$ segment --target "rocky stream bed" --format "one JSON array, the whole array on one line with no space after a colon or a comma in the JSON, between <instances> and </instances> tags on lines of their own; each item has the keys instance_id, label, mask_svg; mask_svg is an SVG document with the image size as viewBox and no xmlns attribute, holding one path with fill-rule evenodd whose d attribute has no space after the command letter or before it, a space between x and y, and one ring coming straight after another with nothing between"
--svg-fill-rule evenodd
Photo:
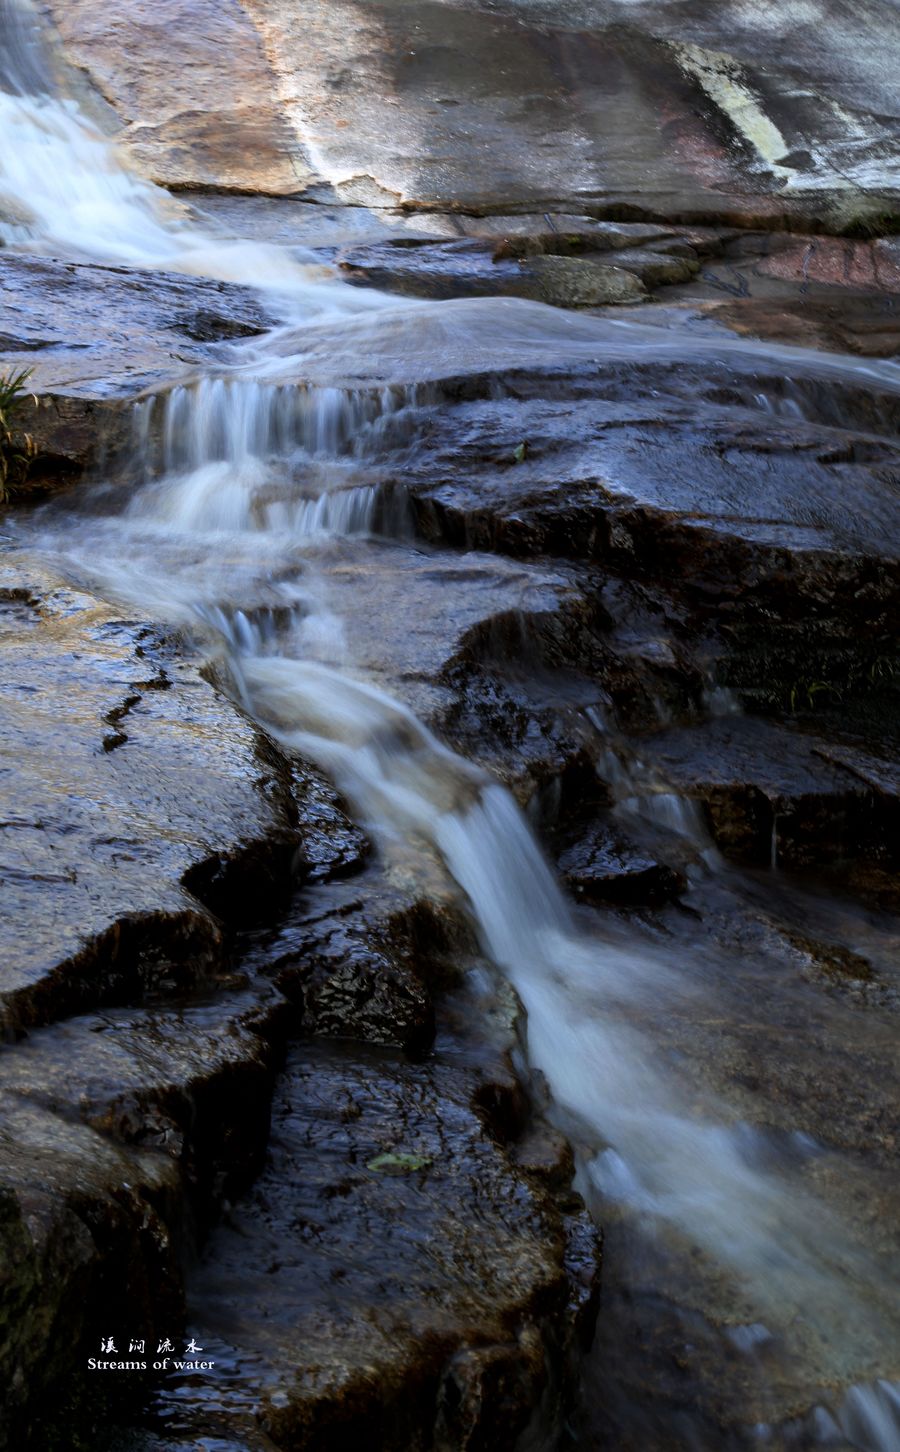
<instances>
[{"instance_id":1,"label":"rocky stream bed","mask_svg":"<svg viewBox=\"0 0 900 1452\"><path fill-rule=\"evenodd\" d=\"M566 5L354 4L340 17L296 1L119 6L114 20L81 3L24 7L0 0L7 133L42 160L30 192L0 156L0 368L32 370L15 424L36 455L0 526L3 965L0 975L0 1447L104 1452L583 1449L629 1452L900 1448L897 1258L900 567L900 245L893 235L896 96L887 80L888 6L839 6L819 30L791 4L766 43L797 45L780 66L754 55L752 6ZM107 1338L203 1347L215 1370L89 1371ZM835 56L863 8L869 25L836 84ZM182 70L165 61L172 25L186 44Z\"/></svg>"}]
</instances>

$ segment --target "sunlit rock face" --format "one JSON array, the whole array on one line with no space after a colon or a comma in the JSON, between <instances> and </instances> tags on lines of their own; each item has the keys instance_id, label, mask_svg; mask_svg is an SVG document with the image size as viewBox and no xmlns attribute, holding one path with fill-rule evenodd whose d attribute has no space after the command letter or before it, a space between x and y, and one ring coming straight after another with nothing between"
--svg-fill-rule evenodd
<instances>
[{"instance_id":1,"label":"sunlit rock face","mask_svg":"<svg viewBox=\"0 0 900 1452\"><path fill-rule=\"evenodd\" d=\"M499 0L488 7L469 0L345 0L332 6L316 0L122 0L114 12L85 0L46 0L67 57L86 73L139 168L167 185L248 191L369 205L489 210L640 205L647 213L765 220L799 217L838 229L881 222L898 195L896 66L898 46L895 12L888 0L797 0L777 5L745 0L712 6L695 0Z\"/></svg>"},{"instance_id":2,"label":"sunlit rock face","mask_svg":"<svg viewBox=\"0 0 900 1452\"><path fill-rule=\"evenodd\" d=\"M53 0L43 7L56 24L67 59L86 71L99 97L113 108L107 120L119 123L132 161L140 170L172 187L210 187L288 195L303 188L311 180L293 131L280 112L277 77L272 72L253 20L236 0L128 0L113 7L97 6L89 0Z\"/></svg>"}]
</instances>

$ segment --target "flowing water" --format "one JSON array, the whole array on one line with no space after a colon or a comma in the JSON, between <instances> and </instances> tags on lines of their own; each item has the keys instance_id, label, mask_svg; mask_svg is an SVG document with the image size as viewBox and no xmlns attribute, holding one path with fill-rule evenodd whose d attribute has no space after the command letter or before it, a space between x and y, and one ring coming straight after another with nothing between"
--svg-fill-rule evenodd
<instances>
[{"instance_id":1,"label":"flowing water","mask_svg":"<svg viewBox=\"0 0 900 1452\"><path fill-rule=\"evenodd\" d=\"M104 492L88 512L51 513L20 532L71 576L144 613L186 628L226 660L238 699L274 737L330 774L388 859L412 839L428 845L467 905L490 960L514 986L527 1013L527 1067L543 1076L553 1114L577 1147L579 1186L600 1218L610 1222L610 1275L620 1283L658 1273L665 1283L661 1315L677 1304L697 1387L712 1365L753 1386L746 1405L773 1406L783 1426L757 1415L740 1429L738 1446L847 1446L881 1452L900 1449L900 1296L890 1258L841 1197L843 1161L807 1136L754 1127L703 1070L711 1021L743 1016L759 984L759 963L750 952L731 956L705 931L674 945L639 920L626 927L576 912L556 881L529 826L508 792L442 744L403 701L358 665L354 616L331 587L332 570L377 554L376 526L413 551L404 517L384 511L374 460L408 439L441 401L441 381L481 371L680 356L686 342L652 327L567 315L513 299L414 305L347 287L309 256L210 233L179 212L171 198L129 172L114 148L68 100L35 81L45 73L31 19L2 0L0 18L10 39L1 73L0 235L19 250L237 280L267 289L283 324L268 337L234 349L230 366L134 404L134 487ZM726 871L688 808L630 767L621 780L621 809L695 841L694 880L728 911L746 912L753 888ZM700 337L691 353L732 374L761 361L776 374L801 358L807 370L897 392L897 367ZM657 1446L652 1416L611 1383L600 1358L592 1369L619 1428L622 1446ZM668 1429L672 1447L717 1447L688 1406ZM392 610L404 611L402 572L385 580Z\"/></svg>"}]
</instances>

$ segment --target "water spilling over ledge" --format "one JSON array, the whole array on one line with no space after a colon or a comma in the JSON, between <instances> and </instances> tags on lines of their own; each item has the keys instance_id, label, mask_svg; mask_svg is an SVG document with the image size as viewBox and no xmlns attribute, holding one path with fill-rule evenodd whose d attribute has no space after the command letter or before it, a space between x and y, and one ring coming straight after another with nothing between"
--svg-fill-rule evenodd
<instances>
[{"instance_id":1,"label":"water spilling over ledge","mask_svg":"<svg viewBox=\"0 0 900 1452\"><path fill-rule=\"evenodd\" d=\"M208 231L130 169L72 101L32 85L35 53L20 32L0 101L14 146L0 161L6 243L16 249L262 287L273 327L215 344L206 369L128 400L127 474L16 523L8 567L33 572L3 598L56 671L92 640L93 694L73 732L71 797L80 772L109 828L97 833L89 809L68 824L89 862L69 861L62 833L44 893L89 887L91 938L54 958L53 920L3 1007L10 1033L32 1032L4 1056L26 1197L43 1135L68 1165L95 1146L88 1197L115 1247L99 1276L142 1286L142 1315L179 1318L178 1243L190 1225L202 1260L186 1277L191 1325L219 1351L222 1379L151 1386L151 1436L265 1436L285 1448L384 1430L384 1446L557 1446L571 1398L575 1338L593 1329L596 1246L574 1184L608 1235L606 1302L575 1415L585 1445L840 1447L895 1452L899 1442L897 1269L884 1216L896 1184L869 1121L890 1106L893 917L869 885L895 863L898 788L869 734L816 736L816 699L848 712L890 699L897 604L896 364L555 309L513 297L413 304L346 285L314 256ZM235 818L240 853L191 816L205 775ZM41 835L48 769L29 761L13 826ZM151 723L167 750L143 767L131 821L118 810ZM40 700L40 669L15 637L15 702ZM135 897L103 926L104 878ZM15 1393L19 1426L36 1425L26 1390ZM567 894L548 861L555 850L578 899ZM37 1273L22 1298L50 1295ZM828 871L833 902L808 877ZM87 1310L85 1337L108 1308Z\"/></svg>"}]
</instances>

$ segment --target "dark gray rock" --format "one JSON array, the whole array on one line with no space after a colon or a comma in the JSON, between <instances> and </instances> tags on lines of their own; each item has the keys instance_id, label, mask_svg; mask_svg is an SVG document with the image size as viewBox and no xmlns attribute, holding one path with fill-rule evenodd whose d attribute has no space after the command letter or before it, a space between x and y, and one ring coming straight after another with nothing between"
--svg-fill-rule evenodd
<instances>
[{"instance_id":1,"label":"dark gray rock","mask_svg":"<svg viewBox=\"0 0 900 1452\"><path fill-rule=\"evenodd\" d=\"M528 298L557 306L575 308L645 301L647 292L636 265L631 267L616 254L595 256L562 256L529 247L523 238L522 255L510 255L514 249L474 240L405 246L380 244L345 254L340 264L348 280L429 299L503 295ZM692 272L681 260L656 258L650 253L640 259L644 272L655 277L682 282Z\"/></svg>"},{"instance_id":2,"label":"dark gray rock","mask_svg":"<svg viewBox=\"0 0 900 1452\"><path fill-rule=\"evenodd\" d=\"M135 1010L112 1009L35 1031L0 1058L0 1144L0 1364L5 1392L0 1447L6 1449L55 1438L89 1438L116 1409L144 1395L148 1377L91 1374L86 1361L101 1355L100 1342L111 1335L126 1357L129 1337L172 1337L184 1322L181 1257L187 1240L203 1232L224 1196L236 1194L259 1168L268 1126L280 1000L267 985L258 992L225 993L219 1003Z\"/></svg>"},{"instance_id":3,"label":"dark gray rock","mask_svg":"<svg viewBox=\"0 0 900 1452\"><path fill-rule=\"evenodd\" d=\"M529 1427L548 1436L563 1393L567 1358L580 1333L589 1332L596 1309L597 1239L571 1200L559 1206L542 1175L514 1168L505 1150L487 1132L472 1101L497 1072L403 1063L385 1052L352 1052L317 1044L292 1052L276 1098L268 1166L250 1196L214 1235L190 1289L190 1323L198 1339L231 1370L212 1403L200 1385L161 1401L172 1431L233 1435L257 1421L277 1446L330 1450L368 1442L386 1449L479 1446L512 1450Z\"/></svg>"},{"instance_id":4,"label":"dark gray rock","mask_svg":"<svg viewBox=\"0 0 900 1452\"><path fill-rule=\"evenodd\" d=\"M270 971L287 997L299 1006L305 1031L327 1037L352 1037L362 1041L399 1046L414 1056L423 1056L430 1048L434 1035L434 1006L429 985L428 956L414 941L403 920L410 906L385 885L377 871L368 871L357 888L356 883L329 893L330 911L326 910L319 893L308 907L301 901L281 927L266 956Z\"/></svg>"},{"instance_id":5,"label":"dark gray rock","mask_svg":"<svg viewBox=\"0 0 900 1452\"><path fill-rule=\"evenodd\" d=\"M648 853L625 841L601 823L593 822L576 842L565 848L558 860L559 869L575 895L588 901L615 906L657 905L679 895L686 885L681 874L656 860Z\"/></svg>"},{"instance_id":6,"label":"dark gray rock","mask_svg":"<svg viewBox=\"0 0 900 1452\"><path fill-rule=\"evenodd\" d=\"M811 732L787 729L753 718L731 717L705 724L704 728L663 731L642 747L643 759L674 792L703 803L715 840L723 851L741 861L795 868L841 864L854 858L879 857L886 850L896 851L900 806L896 780L876 793L864 776L848 768L827 744Z\"/></svg>"},{"instance_id":7,"label":"dark gray rock","mask_svg":"<svg viewBox=\"0 0 900 1452\"><path fill-rule=\"evenodd\" d=\"M898 602L898 503L892 481L898 453L892 434L898 399L820 378L796 376L788 386L736 356L727 383L715 385L698 362L607 364L589 376L510 379L498 399L466 401L441 411L404 464L403 482L425 536L518 555L549 553L593 561L633 577L665 581L734 618L813 614L863 622L872 633L886 628Z\"/></svg>"}]
</instances>

